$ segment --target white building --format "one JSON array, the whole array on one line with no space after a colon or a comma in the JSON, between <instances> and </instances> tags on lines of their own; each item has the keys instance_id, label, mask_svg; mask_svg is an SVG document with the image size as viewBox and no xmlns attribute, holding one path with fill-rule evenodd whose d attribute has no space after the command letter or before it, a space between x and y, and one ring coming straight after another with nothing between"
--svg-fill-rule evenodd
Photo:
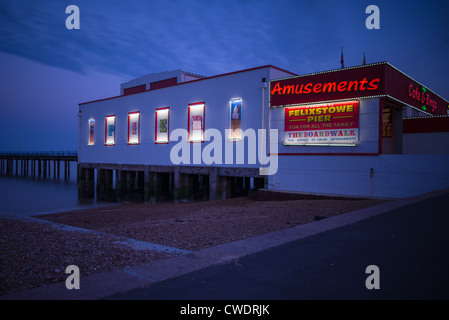
<instances>
[{"instance_id":1,"label":"white building","mask_svg":"<svg viewBox=\"0 0 449 320\"><path fill-rule=\"evenodd\" d=\"M264 187L264 176L259 175L260 161L252 152L256 142L258 130L269 126L269 95L268 84L270 80L295 74L270 65L251 69L210 77L204 77L184 72L180 70L148 75L121 85L121 96L79 104L79 183L80 195L92 197L97 189L98 199L114 199L117 195L121 199L136 191L146 200L164 196L178 200L195 197L214 199L244 193L250 188ZM239 139L230 135L225 131L238 124L249 138ZM220 142L221 148L216 148L210 153L209 133ZM212 155L214 162L205 164L203 155ZM232 119L232 108L239 106L237 119ZM183 151L177 152L178 157L173 157L175 149L183 146ZM220 161L215 153L222 152ZM182 157L183 163L176 163ZM93 183L95 175L98 183Z\"/></svg>"},{"instance_id":2,"label":"white building","mask_svg":"<svg viewBox=\"0 0 449 320\"><path fill-rule=\"evenodd\" d=\"M347 196L401 198L449 186L449 172L447 168L449 149L446 138L449 133L449 118L440 118L448 112L448 102L386 62L301 76L269 65L211 77L204 77L179 70L147 75L120 85L120 96L79 104L79 184L80 196L92 197L95 193L99 200L125 199L133 194L146 201L157 198L182 199L216 199L245 194L251 189L265 189L264 193L275 191ZM432 132L432 124L425 124L427 132L422 132L423 124L409 126L405 117L426 116L433 122L440 119L439 130Z\"/></svg>"}]
</instances>

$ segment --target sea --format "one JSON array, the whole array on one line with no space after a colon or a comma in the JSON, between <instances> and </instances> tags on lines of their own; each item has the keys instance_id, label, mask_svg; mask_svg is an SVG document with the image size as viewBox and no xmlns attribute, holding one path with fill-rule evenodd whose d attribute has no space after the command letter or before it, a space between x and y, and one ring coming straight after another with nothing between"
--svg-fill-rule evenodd
<instances>
[{"instance_id":1,"label":"sea","mask_svg":"<svg viewBox=\"0 0 449 320\"><path fill-rule=\"evenodd\" d=\"M48 177L46 179L34 177L10 176L0 175L0 215L29 216L40 214L55 213L108 205L107 203L97 203L96 199L88 199L78 200L78 193L76 173L77 172L76 163L72 162L70 170L71 174L70 179L64 180L64 173L60 174L60 178Z\"/></svg>"}]
</instances>

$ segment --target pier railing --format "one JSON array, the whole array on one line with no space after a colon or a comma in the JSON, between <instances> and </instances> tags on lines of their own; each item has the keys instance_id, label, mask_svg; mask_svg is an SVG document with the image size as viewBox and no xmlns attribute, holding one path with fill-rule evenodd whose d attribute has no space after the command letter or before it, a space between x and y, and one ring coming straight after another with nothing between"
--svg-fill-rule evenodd
<instances>
[{"instance_id":1,"label":"pier railing","mask_svg":"<svg viewBox=\"0 0 449 320\"><path fill-rule=\"evenodd\" d=\"M77 151L28 151L24 152L0 152L0 158L9 158L34 157L38 158L39 157L45 157L49 158L54 157L64 157L72 159L73 158L77 158L78 154Z\"/></svg>"}]
</instances>

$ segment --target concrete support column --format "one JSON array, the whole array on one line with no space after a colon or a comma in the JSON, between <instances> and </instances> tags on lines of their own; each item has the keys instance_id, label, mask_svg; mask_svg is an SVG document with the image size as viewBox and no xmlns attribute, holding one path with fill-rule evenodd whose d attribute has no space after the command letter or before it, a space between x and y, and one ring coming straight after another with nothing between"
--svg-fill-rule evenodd
<instances>
[{"instance_id":1,"label":"concrete support column","mask_svg":"<svg viewBox=\"0 0 449 320\"><path fill-rule=\"evenodd\" d=\"M254 178L254 185L255 189L261 189L265 187L265 180L262 176L262 178L257 177L259 178Z\"/></svg>"},{"instance_id":2,"label":"concrete support column","mask_svg":"<svg viewBox=\"0 0 449 320\"><path fill-rule=\"evenodd\" d=\"M174 202L177 202L189 199L192 195L193 198L193 176L186 174L180 174L180 167L176 166L174 167L173 186L173 198Z\"/></svg>"},{"instance_id":3,"label":"concrete support column","mask_svg":"<svg viewBox=\"0 0 449 320\"><path fill-rule=\"evenodd\" d=\"M241 196L243 193L243 188L244 188L243 184L244 178L242 177L235 177L235 185L234 187L237 195Z\"/></svg>"},{"instance_id":4,"label":"concrete support column","mask_svg":"<svg viewBox=\"0 0 449 320\"><path fill-rule=\"evenodd\" d=\"M103 169L98 168L97 171L97 182L96 187L97 197L97 201L104 201L105 199L105 170Z\"/></svg>"},{"instance_id":5,"label":"concrete support column","mask_svg":"<svg viewBox=\"0 0 449 320\"><path fill-rule=\"evenodd\" d=\"M173 171L174 169L173 175L174 173L173 182L173 198L174 202L179 202L180 198L180 192L181 180L180 167L175 165Z\"/></svg>"},{"instance_id":6,"label":"concrete support column","mask_svg":"<svg viewBox=\"0 0 449 320\"><path fill-rule=\"evenodd\" d=\"M95 188L94 169L92 168L82 168L78 167L78 173L79 171L78 180L78 197L79 199L88 198L94 198L95 196Z\"/></svg>"},{"instance_id":7,"label":"concrete support column","mask_svg":"<svg viewBox=\"0 0 449 320\"><path fill-rule=\"evenodd\" d=\"M218 193L218 186L217 188L218 182L218 168L216 167L211 167L211 170L209 176L209 200L216 200L219 198Z\"/></svg>"},{"instance_id":8,"label":"concrete support column","mask_svg":"<svg viewBox=\"0 0 449 320\"><path fill-rule=\"evenodd\" d=\"M218 180L219 182L219 191L220 199L225 200L223 199L227 199L231 197L232 187L232 182L230 177L224 176L219 176Z\"/></svg>"},{"instance_id":9,"label":"concrete support column","mask_svg":"<svg viewBox=\"0 0 449 320\"><path fill-rule=\"evenodd\" d=\"M137 171L136 174L136 181L137 197L139 201L143 201L144 195L144 187L145 189L144 180L144 171Z\"/></svg>"},{"instance_id":10,"label":"concrete support column","mask_svg":"<svg viewBox=\"0 0 449 320\"><path fill-rule=\"evenodd\" d=\"M251 188L251 179L250 177L245 177L244 180L245 195L246 194L247 196Z\"/></svg>"},{"instance_id":11,"label":"concrete support column","mask_svg":"<svg viewBox=\"0 0 449 320\"><path fill-rule=\"evenodd\" d=\"M116 172L116 200L120 202L123 198L123 189L124 181L123 176L124 174L121 169L117 169Z\"/></svg>"},{"instance_id":12,"label":"concrete support column","mask_svg":"<svg viewBox=\"0 0 449 320\"><path fill-rule=\"evenodd\" d=\"M158 177L158 173L156 172L151 172L150 170L150 174L149 181L150 179L149 190L150 198L151 202L156 202L156 201L158 198L159 192Z\"/></svg>"},{"instance_id":13,"label":"concrete support column","mask_svg":"<svg viewBox=\"0 0 449 320\"><path fill-rule=\"evenodd\" d=\"M125 200L127 201L131 200L135 192L136 172L134 171L126 171L125 190L126 190L125 195Z\"/></svg>"},{"instance_id":14,"label":"concrete support column","mask_svg":"<svg viewBox=\"0 0 449 320\"><path fill-rule=\"evenodd\" d=\"M181 181L180 192L181 200L185 200L190 201L188 200L193 200L193 190L194 181L193 183L194 178L197 178L197 175L187 174L181 174Z\"/></svg>"},{"instance_id":15,"label":"concrete support column","mask_svg":"<svg viewBox=\"0 0 449 320\"><path fill-rule=\"evenodd\" d=\"M87 197L90 198L94 198L95 194L95 186L94 169L92 168L90 168L85 170L86 172L86 181Z\"/></svg>"},{"instance_id":16,"label":"concrete support column","mask_svg":"<svg viewBox=\"0 0 449 320\"><path fill-rule=\"evenodd\" d=\"M144 201L145 203L150 201L150 194L151 190L150 181L150 172L149 168L145 168L144 173Z\"/></svg>"},{"instance_id":17,"label":"concrete support column","mask_svg":"<svg viewBox=\"0 0 449 320\"><path fill-rule=\"evenodd\" d=\"M78 198L80 199L85 198L86 194L86 180L85 169L80 167L78 164Z\"/></svg>"},{"instance_id":18,"label":"concrete support column","mask_svg":"<svg viewBox=\"0 0 449 320\"><path fill-rule=\"evenodd\" d=\"M104 187L105 185L105 201L111 202L109 201L114 201L114 197L113 180L113 170L105 170ZM70 164L70 163L71 162L67 163Z\"/></svg>"}]
</instances>

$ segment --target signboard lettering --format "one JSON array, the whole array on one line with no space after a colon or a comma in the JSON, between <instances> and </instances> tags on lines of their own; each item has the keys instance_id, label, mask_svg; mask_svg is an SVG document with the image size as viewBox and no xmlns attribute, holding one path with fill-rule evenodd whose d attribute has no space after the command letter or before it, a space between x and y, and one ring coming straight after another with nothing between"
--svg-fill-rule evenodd
<instances>
[{"instance_id":1,"label":"signboard lettering","mask_svg":"<svg viewBox=\"0 0 449 320\"><path fill-rule=\"evenodd\" d=\"M310 143L324 143L328 144L337 143L353 143L358 141L359 113L359 101L344 102L315 105L305 105L285 108L285 137L284 144L289 144L294 145Z\"/></svg>"}]
</instances>

